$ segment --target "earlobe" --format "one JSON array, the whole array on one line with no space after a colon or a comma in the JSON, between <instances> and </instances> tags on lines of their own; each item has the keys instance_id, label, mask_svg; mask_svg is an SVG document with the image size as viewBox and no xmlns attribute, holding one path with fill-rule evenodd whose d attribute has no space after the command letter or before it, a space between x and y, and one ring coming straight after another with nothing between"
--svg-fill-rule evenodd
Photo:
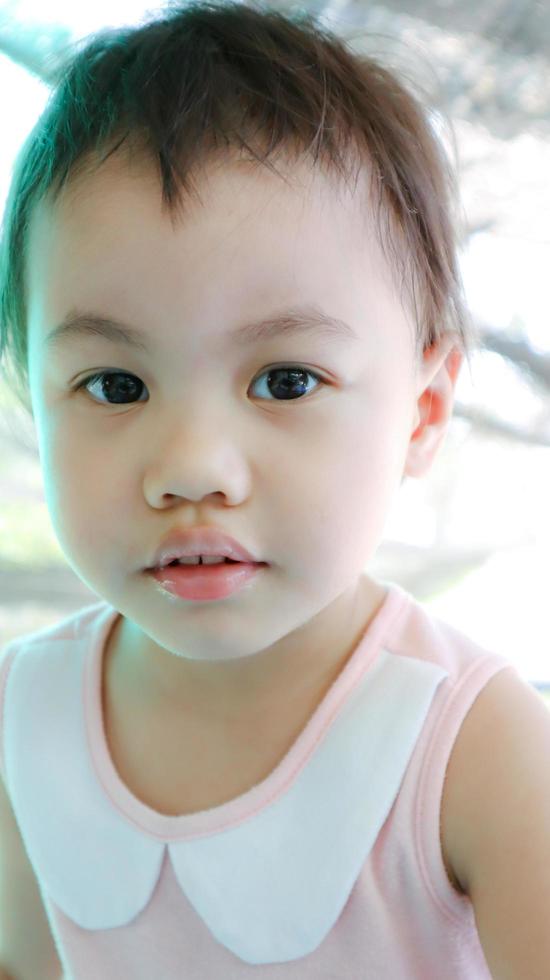
<instances>
[{"instance_id":1,"label":"earlobe","mask_svg":"<svg viewBox=\"0 0 550 980\"><path fill-rule=\"evenodd\" d=\"M411 433L404 471L404 475L418 478L423 476L429 471L445 437L453 409L455 384L463 361L463 354L450 343L447 337L440 344L436 344L425 353L421 384L422 390L416 406L415 428Z\"/></svg>"}]
</instances>

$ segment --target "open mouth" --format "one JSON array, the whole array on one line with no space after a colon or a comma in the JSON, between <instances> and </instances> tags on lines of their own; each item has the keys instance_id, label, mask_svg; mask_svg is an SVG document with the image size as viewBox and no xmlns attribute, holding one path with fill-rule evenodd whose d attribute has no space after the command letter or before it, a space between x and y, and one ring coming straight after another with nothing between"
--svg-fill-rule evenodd
<instances>
[{"instance_id":1,"label":"open mouth","mask_svg":"<svg viewBox=\"0 0 550 980\"><path fill-rule=\"evenodd\" d=\"M210 563L205 563L200 555L198 562L181 562L180 560L176 559L166 565L161 567L173 567L177 566L186 567L190 567L207 564L214 566L220 564L237 564L241 562L234 561L226 557L222 561L218 561Z\"/></svg>"}]
</instances>

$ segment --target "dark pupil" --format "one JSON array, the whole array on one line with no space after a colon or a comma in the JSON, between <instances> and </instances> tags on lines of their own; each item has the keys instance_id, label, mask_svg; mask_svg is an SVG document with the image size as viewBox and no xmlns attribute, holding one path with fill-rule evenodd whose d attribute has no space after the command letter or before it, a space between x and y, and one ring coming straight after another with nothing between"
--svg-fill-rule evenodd
<instances>
[{"instance_id":1,"label":"dark pupil","mask_svg":"<svg viewBox=\"0 0 550 980\"><path fill-rule=\"evenodd\" d=\"M115 403L119 401L123 401L124 397L133 396L136 394L136 386L138 389L138 397L140 393L139 388L143 384L139 379L129 375L120 373L112 373L105 376L102 380L102 384L103 394L113 399Z\"/></svg>"},{"instance_id":2,"label":"dark pupil","mask_svg":"<svg viewBox=\"0 0 550 980\"><path fill-rule=\"evenodd\" d=\"M270 371L268 375L268 382L271 393L279 395L283 399L291 399L296 392L296 385L298 388L298 393L304 393L307 389L307 372L301 369L297 369L282 368ZM299 381L300 377L304 378L303 382Z\"/></svg>"}]
</instances>

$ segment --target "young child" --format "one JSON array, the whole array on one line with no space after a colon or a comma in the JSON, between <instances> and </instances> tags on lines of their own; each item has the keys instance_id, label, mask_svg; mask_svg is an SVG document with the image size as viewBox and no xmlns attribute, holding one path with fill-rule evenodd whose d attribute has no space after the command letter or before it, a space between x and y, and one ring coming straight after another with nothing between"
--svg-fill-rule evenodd
<instances>
[{"instance_id":1,"label":"young child","mask_svg":"<svg viewBox=\"0 0 550 980\"><path fill-rule=\"evenodd\" d=\"M550 719L542 700L506 659L431 616L405 589L367 574L400 484L428 473L449 425L457 376L474 337L459 279L454 175L421 103L389 69L358 53L307 17L239 3L198 4L169 11L143 25L97 33L72 57L17 160L4 218L0 340L6 376L36 425L48 510L67 561L101 600L56 624L4 644L0 673L2 965L10 975L81 980L239 980L253 976L284 980L470 980L548 977L548 903Z\"/></svg>"}]
</instances>

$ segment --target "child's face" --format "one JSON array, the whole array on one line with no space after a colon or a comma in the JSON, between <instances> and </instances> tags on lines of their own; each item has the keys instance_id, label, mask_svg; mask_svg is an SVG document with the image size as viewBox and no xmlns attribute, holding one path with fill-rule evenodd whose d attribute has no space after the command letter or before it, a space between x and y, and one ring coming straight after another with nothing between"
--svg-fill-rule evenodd
<instances>
[{"instance_id":1,"label":"child's face","mask_svg":"<svg viewBox=\"0 0 550 980\"><path fill-rule=\"evenodd\" d=\"M163 648L191 661L237 660L291 641L304 649L314 616L325 638L332 607L346 617L344 599L355 598L358 582L383 537L385 521L404 473L419 474L443 434L445 407L451 409L451 392L442 385L441 428L434 424L423 464L421 442L410 438L425 415L425 391L443 360L426 361L415 376L413 330L403 311L374 238L366 240L364 212L351 192L337 192L326 178L309 170L287 172L305 185L295 189L267 171L242 164L209 171L209 183L199 184L205 207L190 205L175 229L160 206L160 188L153 169L132 170L117 156L67 194L52 211L41 205L33 222L28 272L30 383L47 502L55 531L69 563L93 591L119 609L133 626L133 639L153 649ZM249 587L225 600L197 602L164 598L145 570L169 529L216 524L268 563ZM292 334L244 347L232 342L232 333L241 324L310 302L351 325L358 339ZM96 336L77 336L48 351L44 338L74 309L100 312L142 332L148 353ZM101 385L92 384L92 393L70 389L89 373L106 370L129 373L144 383L126 395L126 403L110 404ZM263 372L276 365L299 366L326 380L325 386L306 374L307 393L284 400Z\"/></svg>"}]
</instances>

